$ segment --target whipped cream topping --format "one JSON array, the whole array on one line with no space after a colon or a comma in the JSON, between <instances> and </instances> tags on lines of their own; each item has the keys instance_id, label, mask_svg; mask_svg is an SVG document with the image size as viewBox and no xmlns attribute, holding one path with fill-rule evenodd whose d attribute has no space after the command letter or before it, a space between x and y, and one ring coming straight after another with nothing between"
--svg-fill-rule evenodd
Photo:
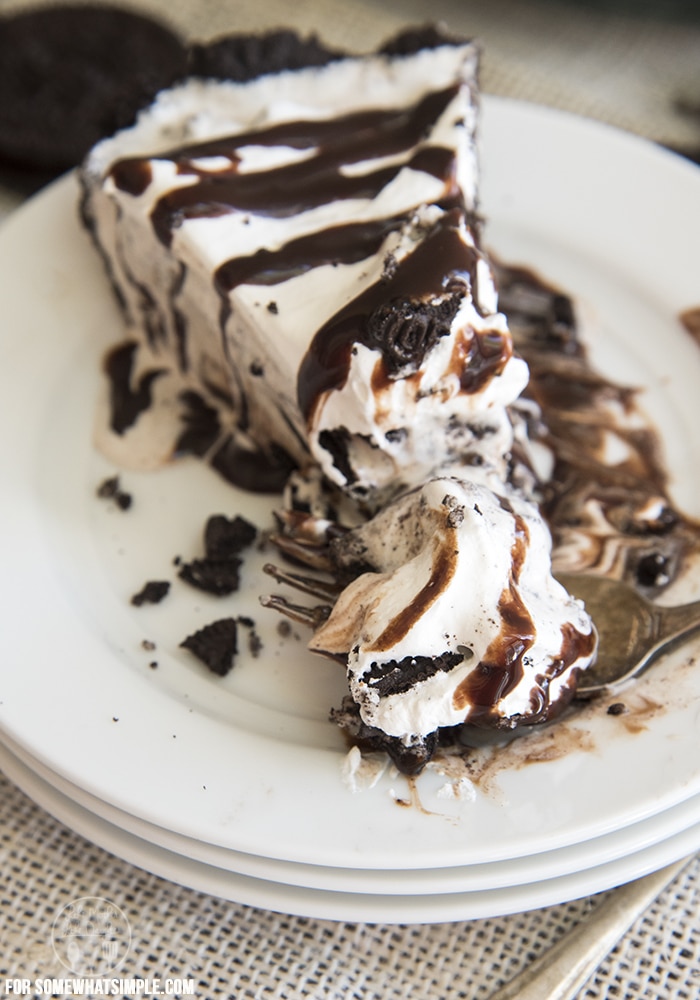
<instances>
[{"instance_id":1,"label":"whipped cream topping","mask_svg":"<svg viewBox=\"0 0 700 1000\"><path fill-rule=\"evenodd\" d=\"M572 696L578 671L590 664L596 650L596 634L586 610L551 575L549 532L535 506L517 496L501 496L484 484L455 477L439 477L393 502L366 524L334 543L338 564L371 566L342 591L327 622L314 633L310 648L332 655L347 655L349 686L364 723L410 745L439 729L469 723L507 728L546 720Z\"/></svg>"},{"instance_id":2,"label":"whipped cream topping","mask_svg":"<svg viewBox=\"0 0 700 1000\"><path fill-rule=\"evenodd\" d=\"M506 318L496 311L496 294L490 269L462 215L432 208L418 211L409 225L387 242L385 258L370 282L318 332L301 367L300 386L311 386L310 402L300 393L303 408L307 411L312 453L330 480L358 495L376 494L397 483L418 484L447 463L488 464L504 479L514 435L507 409L528 383L526 362L514 356ZM341 351L348 361L336 362Z\"/></svg>"}]
</instances>

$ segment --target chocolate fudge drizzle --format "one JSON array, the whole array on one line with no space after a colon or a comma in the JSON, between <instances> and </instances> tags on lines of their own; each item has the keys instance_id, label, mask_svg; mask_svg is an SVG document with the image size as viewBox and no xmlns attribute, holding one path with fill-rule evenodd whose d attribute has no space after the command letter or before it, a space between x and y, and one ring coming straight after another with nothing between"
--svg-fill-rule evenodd
<instances>
[{"instance_id":1,"label":"chocolate fudge drizzle","mask_svg":"<svg viewBox=\"0 0 700 1000\"><path fill-rule=\"evenodd\" d=\"M456 548L453 540L448 534L443 543L436 549L429 578L410 603L393 618L369 648L369 652L380 652L390 649L406 636L412 627L421 619L428 609L445 590L453 576L456 568Z\"/></svg>"},{"instance_id":2,"label":"chocolate fudge drizzle","mask_svg":"<svg viewBox=\"0 0 700 1000\"><path fill-rule=\"evenodd\" d=\"M317 332L300 367L298 377L298 401L301 412L308 421L320 396L329 390L342 387L348 375L353 348L358 343L373 347L380 346L388 356L384 358L385 379L391 375L391 343L377 344L371 317L388 305L403 307L412 303L417 309L420 303L471 291L475 295L478 252L464 242L459 230L460 210L454 209L446 214L421 243L394 268L393 273L373 284L328 320ZM502 369L510 355L510 344L495 331L468 336L454 360L456 373L466 391L477 391L495 370ZM422 354L411 359L413 371L417 369L422 359ZM421 337L423 353L430 343Z\"/></svg>"},{"instance_id":3,"label":"chocolate fudge drizzle","mask_svg":"<svg viewBox=\"0 0 700 1000\"><path fill-rule=\"evenodd\" d=\"M156 234L166 246L171 244L173 232L187 218L205 217L235 211L248 211L265 216L288 217L337 200L375 197L405 166L432 174L442 180L452 180L453 154L439 147L420 147L407 159L360 174L344 174L340 168L353 163L406 153L418 145L430 124L435 122L459 91L452 87L431 93L410 108L356 112L330 120L287 122L159 154L157 158L175 162L179 174L197 176L197 183L170 191L159 199L151 214ZM314 150L313 155L283 166L259 171L239 172L240 152L247 145L288 147L299 150ZM110 171L116 187L132 195L144 193L149 182L148 157L122 158ZM207 171L200 165L203 158L225 157L229 163L222 169Z\"/></svg>"}]
</instances>

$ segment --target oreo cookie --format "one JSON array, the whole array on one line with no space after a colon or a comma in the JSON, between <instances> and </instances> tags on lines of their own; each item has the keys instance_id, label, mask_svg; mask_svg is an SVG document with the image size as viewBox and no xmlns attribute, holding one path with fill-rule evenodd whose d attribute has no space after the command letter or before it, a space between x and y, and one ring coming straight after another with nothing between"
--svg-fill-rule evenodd
<instances>
[{"instance_id":1,"label":"oreo cookie","mask_svg":"<svg viewBox=\"0 0 700 1000\"><path fill-rule=\"evenodd\" d=\"M158 91L186 75L187 51L183 42L172 29L143 15L112 6L58 5L0 17L0 164L17 172L33 171L50 178L78 164L94 143L133 122L139 110L150 103Z\"/></svg>"}]
</instances>

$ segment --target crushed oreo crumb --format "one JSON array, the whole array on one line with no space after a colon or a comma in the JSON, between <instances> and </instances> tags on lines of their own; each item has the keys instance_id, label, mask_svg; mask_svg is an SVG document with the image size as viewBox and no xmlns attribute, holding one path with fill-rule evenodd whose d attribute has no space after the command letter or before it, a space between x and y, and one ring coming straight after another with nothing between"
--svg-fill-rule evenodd
<instances>
[{"instance_id":1,"label":"crushed oreo crumb","mask_svg":"<svg viewBox=\"0 0 700 1000\"><path fill-rule=\"evenodd\" d=\"M433 733L407 746L400 738L389 736L378 728L367 726L360 717L359 708L349 695L343 699L341 709L332 709L330 719L342 729L350 743L359 747L361 751L387 753L400 772L409 775L419 774L434 754L438 745L438 733Z\"/></svg>"},{"instance_id":2,"label":"crushed oreo crumb","mask_svg":"<svg viewBox=\"0 0 700 1000\"><path fill-rule=\"evenodd\" d=\"M98 498L113 501L118 508L125 511L131 507L133 500L132 495L121 488L119 476L112 476L104 480L99 485L96 492Z\"/></svg>"},{"instance_id":3,"label":"crushed oreo crumb","mask_svg":"<svg viewBox=\"0 0 700 1000\"><path fill-rule=\"evenodd\" d=\"M279 311L277 303L272 299L267 305L267 311L274 315L278 315Z\"/></svg>"},{"instance_id":4,"label":"crushed oreo crumb","mask_svg":"<svg viewBox=\"0 0 700 1000\"><path fill-rule=\"evenodd\" d=\"M451 528L457 528L463 523L465 514L464 506L459 504L457 500L454 496L447 494L442 501L442 505L448 510L447 521L447 526Z\"/></svg>"},{"instance_id":5,"label":"crushed oreo crumb","mask_svg":"<svg viewBox=\"0 0 700 1000\"><path fill-rule=\"evenodd\" d=\"M383 262L382 281L386 282L390 281L395 275L398 268L398 263L394 253L388 252L385 256Z\"/></svg>"},{"instance_id":6,"label":"crushed oreo crumb","mask_svg":"<svg viewBox=\"0 0 700 1000\"><path fill-rule=\"evenodd\" d=\"M607 714L617 716L624 714L628 712L627 706L622 702L618 702L610 705L607 710Z\"/></svg>"},{"instance_id":7,"label":"crushed oreo crumb","mask_svg":"<svg viewBox=\"0 0 700 1000\"><path fill-rule=\"evenodd\" d=\"M239 625L245 627L248 631L248 647L251 654L254 658L258 657L263 648L263 643L261 638L255 627L255 623L253 619L247 616L238 616L237 621Z\"/></svg>"},{"instance_id":8,"label":"crushed oreo crumb","mask_svg":"<svg viewBox=\"0 0 700 1000\"><path fill-rule=\"evenodd\" d=\"M179 570L178 575L181 580L198 589L216 596L227 596L237 591L240 585L240 576L239 571L243 560L237 558L233 559L195 559L182 565Z\"/></svg>"},{"instance_id":9,"label":"crushed oreo crumb","mask_svg":"<svg viewBox=\"0 0 700 1000\"><path fill-rule=\"evenodd\" d=\"M140 591L132 596L131 601L132 605L139 607L146 603L153 604L160 603L167 595L170 589L170 582L166 581L148 581Z\"/></svg>"},{"instance_id":10,"label":"crushed oreo crumb","mask_svg":"<svg viewBox=\"0 0 700 1000\"><path fill-rule=\"evenodd\" d=\"M142 648L146 651L152 651L156 649L156 644L152 640L144 639L141 644Z\"/></svg>"},{"instance_id":11,"label":"crushed oreo crumb","mask_svg":"<svg viewBox=\"0 0 700 1000\"><path fill-rule=\"evenodd\" d=\"M226 596L237 591L240 585L241 551L252 544L259 535L255 526L240 516L230 519L222 515L213 515L207 520L204 531L204 542L205 556L181 564L178 575L183 581L205 592L219 596Z\"/></svg>"},{"instance_id":12,"label":"crushed oreo crumb","mask_svg":"<svg viewBox=\"0 0 700 1000\"><path fill-rule=\"evenodd\" d=\"M257 658L263 650L263 643L261 638L255 630L252 630L249 635L249 649L253 658Z\"/></svg>"},{"instance_id":13,"label":"crushed oreo crumb","mask_svg":"<svg viewBox=\"0 0 700 1000\"><path fill-rule=\"evenodd\" d=\"M235 658L238 651L238 628L235 619L229 617L215 621L194 633L181 642L180 646L188 650L209 668L214 673L222 677L227 675L233 667Z\"/></svg>"},{"instance_id":14,"label":"crushed oreo crumb","mask_svg":"<svg viewBox=\"0 0 700 1000\"><path fill-rule=\"evenodd\" d=\"M131 494L119 491L115 498L116 505L122 510L128 510L132 504L132 498Z\"/></svg>"},{"instance_id":15,"label":"crushed oreo crumb","mask_svg":"<svg viewBox=\"0 0 700 1000\"><path fill-rule=\"evenodd\" d=\"M204 533L205 554L208 559L224 559L239 555L243 550L254 543L258 534L257 528L244 518L240 516L230 519L222 515L213 515L206 522Z\"/></svg>"},{"instance_id":16,"label":"crushed oreo crumb","mask_svg":"<svg viewBox=\"0 0 700 1000\"><path fill-rule=\"evenodd\" d=\"M97 497L104 499L110 499L115 496L119 489L119 476L114 476L106 479L97 487Z\"/></svg>"}]
</instances>

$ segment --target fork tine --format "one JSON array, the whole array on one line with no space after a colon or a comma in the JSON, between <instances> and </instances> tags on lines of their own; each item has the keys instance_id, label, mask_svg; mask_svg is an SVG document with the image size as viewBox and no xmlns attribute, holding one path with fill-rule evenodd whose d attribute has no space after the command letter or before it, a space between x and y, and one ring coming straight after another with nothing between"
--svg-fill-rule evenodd
<instances>
[{"instance_id":1,"label":"fork tine","mask_svg":"<svg viewBox=\"0 0 700 1000\"><path fill-rule=\"evenodd\" d=\"M270 562L263 566L263 571L274 578L279 583L288 585L305 593L325 601L334 602L341 589L335 582L321 580L317 578L283 570Z\"/></svg>"},{"instance_id":2,"label":"fork tine","mask_svg":"<svg viewBox=\"0 0 700 1000\"><path fill-rule=\"evenodd\" d=\"M314 607L309 607L293 604L280 595L261 595L260 601L263 606L276 610L292 620L315 629L325 622L333 609L328 605L318 605Z\"/></svg>"}]
</instances>

